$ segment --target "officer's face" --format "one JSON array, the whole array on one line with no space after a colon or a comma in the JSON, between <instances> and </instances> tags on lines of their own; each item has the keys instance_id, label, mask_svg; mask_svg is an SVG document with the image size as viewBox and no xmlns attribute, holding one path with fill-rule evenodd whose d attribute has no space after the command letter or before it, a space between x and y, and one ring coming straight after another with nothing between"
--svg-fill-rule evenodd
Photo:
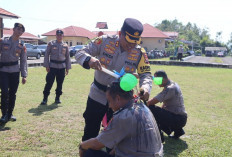
<instances>
[{"instance_id":1,"label":"officer's face","mask_svg":"<svg viewBox=\"0 0 232 157\"><path fill-rule=\"evenodd\" d=\"M61 42L63 39L63 34L58 33L57 35L56 33L56 38L58 42Z\"/></svg>"},{"instance_id":2,"label":"officer's face","mask_svg":"<svg viewBox=\"0 0 232 157\"><path fill-rule=\"evenodd\" d=\"M130 43L128 42L123 34L121 34L120 46L126 51L130 52L131 50L135 48L137 44L135 43Z\"/></svg>"},{"instance_id":3,"label":"officer's face","mask_svg":"<svg viewBox=\"0 0 232 157\"><path fill-rule=\"evenodd\" d=\"M23 33L23 28L19 27L15 27L13 30L13 34L18 37L20 37Z\"/></svg>"}]
</instances>

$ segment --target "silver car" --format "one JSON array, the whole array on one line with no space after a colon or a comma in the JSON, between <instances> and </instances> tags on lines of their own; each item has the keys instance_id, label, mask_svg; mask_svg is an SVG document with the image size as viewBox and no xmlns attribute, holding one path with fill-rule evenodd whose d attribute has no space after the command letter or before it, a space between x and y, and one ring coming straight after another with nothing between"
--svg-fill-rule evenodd
<instances>
[{"instance_id":1,"label":"silver car","mask_svg":"<svg viewBox=\"0 0 232 157\"><path fill-rule=\"evenodd\" d=\"M27 58L30 57L35 57L36 59L40 59L41 55L41 51L38 49L37 48L37 47L29 43L25 43L25 44L27 51Z\"/></svg>"}]
</instances>

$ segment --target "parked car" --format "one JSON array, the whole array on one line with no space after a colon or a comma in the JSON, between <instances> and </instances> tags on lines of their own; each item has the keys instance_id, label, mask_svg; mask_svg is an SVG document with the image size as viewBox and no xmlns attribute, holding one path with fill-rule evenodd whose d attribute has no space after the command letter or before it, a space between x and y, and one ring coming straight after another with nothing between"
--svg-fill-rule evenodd
<instances>
[{"instance_id":1,"label":"parked car","mask_svg":"<svg viewBox=\"0 0 232 157\"><path fill-rule=\"evenodd\" d=\"M40 59L41 55L41 51L38 49L37 50L37 46L35 46L29 43L25 43L25 44L27 51L27 58L30 57L35 57L36 59Z\"/></svg>"},{"instance_id":2,"label":"parked car","mask_svg":"<svg viewBox=\"0 0 232 157\"><path fill-rule=\"evenodd\" d=\"M75 56L76 52L81 49L85 47L85 45L78 45L70 47L69 51L70 55L70 57L71 57Z\"/></svg>"},{"instance_id":3,"label":"parked car","mask_svg":"<svg viewBox=\"0 0 232 157\"><path fill-rule=\"evenodd\" d=\"M37 48L38 49L41 51L41 55L44 56L47 48L47 44L42 44L44 45L38 45Z\"/></svg>"},{"instance_id":4,"label":"parked car","mask_svg":"<svg viewBox=\"0 0 232 157\"><path fill-rule=\"evenodd\" d=\"M212 57L213 55L214 54L210 51L206 51L205 53L205 57L206 56Z\"/></svg>"},{"instance_id":5,"label":"parked car","mask_svg":"<svg viewBox=\"0 0 232 157\"><path fill-rule=\"evenodd\" d=\"M217 55L219 57L224 57L225 56L224 52L218 52Z\"/></svg>"},{"instance_id":6,"label":"parked car","mask_svg":"<svg viewBox=\"0 0 232 157\"><path fill-rule=\"evenodd\" d=\"M195 54L195 52L191 50L190 50L186 52L188 53L187 54L190 56Z\"/></svg>"}]
</instances>

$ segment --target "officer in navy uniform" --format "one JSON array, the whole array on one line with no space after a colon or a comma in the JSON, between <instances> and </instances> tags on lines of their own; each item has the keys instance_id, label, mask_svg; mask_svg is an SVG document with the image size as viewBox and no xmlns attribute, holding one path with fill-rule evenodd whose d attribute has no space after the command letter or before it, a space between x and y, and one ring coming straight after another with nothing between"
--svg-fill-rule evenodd
<instances>
[{"instance_id":1,"label":"officer in navy uniform","mask_svg":"<svg viewBox=\"0 0 232 157\"><path fill-rule=\"evenodd\" d=\"M91 85L90 92L88 96L87 105L86 109L83 115L85 119L85 123L84 134L82 138L83 141L96 137L98 134L100 129L101 121L108 109L107 101L105 92L107 87L115 78L101 71L103 67L110 70L114 70L118 72L124 67L126 73L138 73L140 88L144 89L144 94L140 96L145 100L149 99L148 98L152 87L152 78L150 70L150 66L145 50L139 46L141 39L141 35L143 31L143 26L141 22L135 19L131 18L127 18L124 22L119 35L110 36L106 35L101 36L97 38L93 41L88 44L84 49L78 51L75 56L77 63L87 69L95 69L94 81Z\"/></svg>"},{"instance_id":2,"label":"officer in navy uniform","mask_svg":"<svg viewBox=\"0 0 232 157\"><path fill-rule=\"evenodd\" d=\"M15 23L14 26L13 30L13 34L11 37L3 39L0 40L0 66L1 88L1 93L2 91L1 100L1 106L2 116L0 120L2 123L6 123L10 120L16 121L16 118L12 115L15 105L17 89L18 89L20 73L21 72L22 81L22 85L26 83L27 71L27 59L26 48L23 42L19 40L19 37L25 32L25 28L22 24L18 23ZM20 58L20 66L18 62Z\"/></svg>"},{"instance_id":3,"label":"officer in navy uniform","mask_svg":"<svg viewBox=\"0 0 232 157\"><path fill-rule=\"evenodd\" d=\"M44 96L43 100L40 105L46 105L47 103L49 94L55 79L56 78L57 85L55 103L61 103L60 98L62 94L62 87L65 76L66 75L68 75L69 71L70 68L71 70L71 63L68 46L67 44L63 42L63 36L64 34L62 30L57 30L56 33L56 40L50 41L48 44L45 55L44 60L44 66L46 69L47 73L46 80L46 84L43 92Z\"/></svg>"}]
</instances>

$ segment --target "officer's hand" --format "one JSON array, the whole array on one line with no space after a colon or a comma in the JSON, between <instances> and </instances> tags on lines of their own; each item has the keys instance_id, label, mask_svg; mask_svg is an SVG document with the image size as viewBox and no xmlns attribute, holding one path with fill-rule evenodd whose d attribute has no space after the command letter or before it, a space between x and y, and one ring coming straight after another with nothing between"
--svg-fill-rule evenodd
<instances>
[{"instance_id":1,"label":"officer's hand","mask_svg":"<svg viewBox=\"0 0 232 157\"><path fill-rule=\"evenodd\" d=\"M69 71L69 69L66 69L66 71L65 75L68 75Z\"/></svg>"},{"instance_id":2,"label":"officer's hand","mask_svg":"<svg viewBox=\"0 0 232 157\"><path fill-rule=\"evenodd\" d=\"M80 157L84 157L85 150L79 149L79 155Z\"/></svg>"},{"instance_id":3,"label":"officer's hand","mask_svg":"<svg viewBox=\"0 0 232 157\"><path fill-rule=\"evenodd\" d=\"M93 57L92 56L89 62L89 67L93 69L100 70L102 70L102 67L100 62L97 58Z\"/></svg>"},{"instance_id":4,"label":"officer's hand","mask_svg":"<svg viewBox=\"0 0 232 157\"><path fill-rule=\"evenodd\" d=\"M115 149L112 149L109 154L113 156L115 156Z\"/></svg>"},{"instance_id":5,"label":"officer's hand","mask_svg":"<svg viewBox=\"0 0 232 157\"><path fill-rule=\"evenodd\" d=\"M141 90L140 88L139 94L140 98L144 101L147 101L149 97L149 94L147 89L146 88L142 88Z\"/></svg>"},{"instance_id":6,"label":"officer's hand","mask_svg":"<svg viewBox=\"0 0 232 157\"><path fill-rule=\"evenodd\" d=\"M46 71L49 72L50 72L50 68L48 67L46 67Z\"/></svg>"},{"instance_id":7,"label":"officer's hand","mask_svg":"<svg viewBox=\"0 0 232 157\"><path fill-rule=\"evenodd\" d=\"M26 82L26 78L23 77L22 80L22 84L25 84Z\"/></svg>"}]
</instances>

